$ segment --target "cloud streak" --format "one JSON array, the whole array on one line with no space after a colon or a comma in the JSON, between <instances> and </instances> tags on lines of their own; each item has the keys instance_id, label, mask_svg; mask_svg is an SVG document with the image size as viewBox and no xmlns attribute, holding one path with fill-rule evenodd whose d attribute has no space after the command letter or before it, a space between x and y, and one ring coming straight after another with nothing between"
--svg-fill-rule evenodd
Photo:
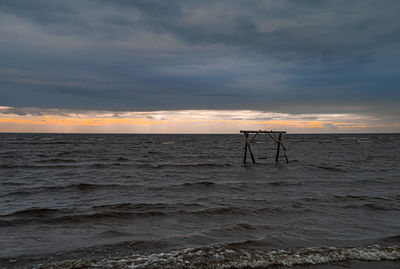
<instances>
[{"instance_id":1,"label":"cloud streak","mask_svg":"<svg viewBox=\"0 0 400 269\"><path fill-rule=\"evenodd\" d=\"M400 126L396 122L388 123L374 117L351 113L329 114L293 114L251 110L189 110L132 112L128 111L87 111L29 108L0 107L0 131L25 132L59 132L122 133L236 133L241 129L281 129L296 133L303 133L312 132L316 133L339 132L375 132L379 128L388 132L393 131Z\"/></svg>"}]
</instances>

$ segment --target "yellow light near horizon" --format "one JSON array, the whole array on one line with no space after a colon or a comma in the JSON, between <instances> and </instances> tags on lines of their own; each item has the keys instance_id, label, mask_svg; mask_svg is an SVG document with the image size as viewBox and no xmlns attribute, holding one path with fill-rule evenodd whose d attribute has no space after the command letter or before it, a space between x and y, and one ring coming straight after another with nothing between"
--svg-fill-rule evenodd
<instances>
[{"instance_id":1,"label":"yellow light near horizon","mask_svg":"<svg viewBox=\"0 0 400 269\"><path fill-rule=\"evenodd\" d=\"M278 127L281 126L281 127L304 128L322 128L323 126L323 122L319 121L306 121L300 120L296 121L292 120L283 121L285 120L281 120L277 121L256 121L252 123L259 125L272 126Z\"/></svg>"},{"instance_id":2,"label":"yellow light near horizon","mask_svg":"<svg viewBox=\"0 0 400 269\"><path fill-rule=\"evenodd\" d=\"M24 115L5 111L9 108L0 108L0 132L92 132L167 133L234 133L241 129L252 129L256 130L263 129L286 130L292 132L330 132L334 131L341 132L345 131L356 132L372 126L378 126L376 119L354 114L328 114L296 115L281 113L259 111L241 110L189 110L134 112L86 111L65 111L59 110L49 111L44 115L37 116L33 113ZM316 119L309 120L310 116Z\"/></svg>"},{"instance_id":3,"label":"yellow light near horizon","mask_svg":"<svg viewBox=\"0 0 400 269\"><path fill-rule=\"evenodd\" d=\"M0 118L0 123L4 122L11 123L23 124L38 125L81 125L85 126L96 125L114 125L123 124L142 125L163 124L166 122L156 120L140 119L129 119L107 118L73 118L65 117L55 118L47 116L41 116L41 118L27 119L4 118Z\"/></svg>"},{"instance_id":4,"label":"yellow light near horizon","mask_svg":"<svg viewBox=\"0 0 400 269\"><path fill-rule=\"evenodd\" d=\"M173 119L166 121L141 118L81 118L59 117L52 117L47 115L28 119L18 118L0 118L0 123L12 123L22 125L43 125L61 126L103 126L112 125L116 126L123 125L159 125L163 124L178 125L207 126L214 126L222 124L234 126L253 125L262 125L265 129L266 127L277 128L322 128L323 126L322 122L318 121L292 121L294 120L286 121L282 120L278 121L248 121L240 120L198 119Z\"/></svg>"}]
</instances>

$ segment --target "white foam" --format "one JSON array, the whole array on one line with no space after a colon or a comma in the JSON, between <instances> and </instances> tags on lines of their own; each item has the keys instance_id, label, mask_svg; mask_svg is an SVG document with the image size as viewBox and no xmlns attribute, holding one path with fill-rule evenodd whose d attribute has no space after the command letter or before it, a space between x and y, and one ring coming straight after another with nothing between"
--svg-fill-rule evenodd
<instances>
[{"instance_id":1,"label":"white foam","mask_svg":"<svg viewBox=\"0 0 400 269\"><path fill-rule=\"evenodd\" d=\"M317 264L321 264L352 259L371 261L390 260L400 260L400 247L396 246L379 246L377 245L364 247L342 248L306 248L294 250L255 250L227 248L221 245L216 245L202 248L190 248L179 251L147 255L134 255L122 258L95 260L80 260L48 265L43 267L57 267L68 268L85 267L152 268L221 268L266 267L278 265L291 266L296 265ZM37 268L44 268L40 266Z\"/></svg>"}]
</instances>

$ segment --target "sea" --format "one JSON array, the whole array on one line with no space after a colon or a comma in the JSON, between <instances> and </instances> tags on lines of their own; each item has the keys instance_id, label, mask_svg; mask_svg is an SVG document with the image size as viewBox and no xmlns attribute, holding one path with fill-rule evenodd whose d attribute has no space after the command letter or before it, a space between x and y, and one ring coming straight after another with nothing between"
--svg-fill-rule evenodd
<instances>
[{"instance_id":1,"label":"sea","mask_svg":"<svg viewBox=\"0 0 400 269\"><path fill-rule=\"evenodd\" d=\"M400 134L287 134L283 136L289 163L281 149L279 160L275 162L277 144L268 136L260 135L251 143L256 163L252 163L248 153L247 164L243 162L245 140L242 134L211 135L118 134L29 134L1 133L0 138L0 268L337 268L400 268Z\"/></svg>"}]
</instances>

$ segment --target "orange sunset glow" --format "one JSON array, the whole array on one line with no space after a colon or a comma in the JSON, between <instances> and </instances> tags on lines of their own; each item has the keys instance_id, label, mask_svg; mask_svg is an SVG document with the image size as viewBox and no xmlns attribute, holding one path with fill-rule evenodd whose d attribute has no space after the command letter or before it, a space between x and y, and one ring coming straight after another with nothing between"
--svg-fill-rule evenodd
<instances>
[{"instance_id":1,"label":"orange sunset glow","mask_svg":"<svg viewBox=\"0 0 400 269\"><path fill-rule=\"evenodd\" d=\"M236 133L240 129L283 129L295 133L301 133L312 132L316 133L335 132L364 132L373 131L374 127L395 128L399 126L385 126L379 125L379 119L355 114L307 114L293 115L285 113L280 113L246 110L187 110L165 111L131 112L87 111L77 111L47 110L42 113L10 113L10 107L0 107L0 132L52 132L59 133L63 132L84 133L199 133Z\"/></svg>"}]
</instances>

